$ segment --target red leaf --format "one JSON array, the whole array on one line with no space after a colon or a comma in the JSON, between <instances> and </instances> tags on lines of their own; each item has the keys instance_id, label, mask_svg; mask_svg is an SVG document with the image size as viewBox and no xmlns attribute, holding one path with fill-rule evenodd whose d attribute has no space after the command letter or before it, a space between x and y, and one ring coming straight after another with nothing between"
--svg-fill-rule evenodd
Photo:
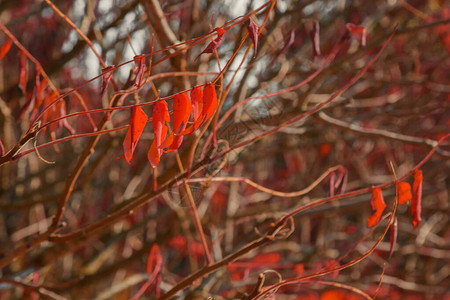
<instances>
[{"instance_id":1,"label":"red leaf","mask_svg":"<svg viewBox=\"0 0 450 300\"><path fill-rule=\"evenodd\" d=\"M102 72L103 80L101 93L102 97L109 83L112 78L113 70L114 72L115 66L113 65L102 69Z\"/></svg>"},{"instance_id":2,"label":"red leaf","mask_svg":"<svg viewBox=\"0 0 450 300\"><path fill-rule=\"evenodd\" d=\"M147 259L146 272L149 276L149 281L153 281L152 276L156 276L157 273L161 271L163 263L163 261L159 246L155 244L156 245L153 245L150 251Z\"/></svg>"},{"instance_id":3,"label":"red leaf","mask_svg":"<svg viewBox=\"0 0 450 300\"><path fill-rule=\"evenodd\" d=\"M145 60L145 55L138 55L134 57L134 61L136 65L136 67L134 71L135 75L135 86L140 87L142 84L146 69Z\"/></svg>"},{"instance_id":4,"label":"red leaf","mask_svg":"<svg viewBox=\"0 0 450 300\"><path fill-rule=\"evenodd\" d=\"M354 38L358 39L360 42L360 44L363 48L366 44L366 30L364 27L360 27L350 23L348 23L347 22L346 27L351 37Z\"/></svg>"},{"instance_id":5,"label":"red leaf","mask_svg":"<svg viewBox=\"0 0 450 300\"><path fill-rule=\"evenodd\" d=\"M250 17L249 21L249 25L248 23L247 29L254 46L254 54L253 58L257 57L256 56L258 43L258 36L259 28Z\"/></svg>"},{"instance_id":6,"label":"red leaf","mask_svg":"<svg viewBox=\"0 0 450 300\"><path fill-rule=\"evenodd\" d=\"M149 253L147 260L146 272L148 275L148 280L141 288L130 300L136 300L147 290L149 286L153 283L156 291L156 297L159 298L160 290L159 286L161 281L161 272L163 264L163 261L159 246L155 244L152 247Z\"/></svg>"},{"instance_id":7,"label":"red leaf","mask_svg":"<svg viewBox=\"0 0 450 300\"><path fill-rule=\"evenodd\" d=\"M20 63L20 68L19 83L18 85L19 87L22 91L25 96L27 95L26 89L27 81L27 55L26 57L25 53L21 52L20 54L21 58Z\"/></svg>"},{"instance_id":8,"label":"red leaf","mask_svg":"<svg viewBox=\"0 0 450 300\"><path fill-rule=\"evenodd\" d=\"M202 122L203 100L203 93L200 87L199 86L195 87L194 87L190 94L192 103L193 119L193 124L187 128L187 129L182 132L183 135L187 135L192 133L200 126Z\"/></svg>"},{"instance_id":9,"label":"red leaf","mask_svg":"<svg viewBox=\"0 0 450 300\"><path fill-rule=\"evenodd\" d=\"M183 133L185 129L191 113L192 111L192 105L190 100L186 93L176 94L174 99L173 114L173 118L174 126L173 131L171 135L173 139L173 143L171 140L171 144L165 143L170 145L169 149L165 151L168 152L173 151L179 148L183 140Z\"/></svg>"},{"instance_id":10,"label":"red leaf","mask_svg":"<svg viewBox=\"0 0 450 300\"><path fill-rule=\"evenodd\" d=\"M160 158L164 150L161 147L166 137L168 129L166 122L170 122L170 117L167 104L165 101L158 101L154 104L152 116L152 120L154 132L154 139L148 152L148 159L152 167L152 168L156 168L160 161Z\"/></svg>"},{"instance_id":11,"label":"red leaf","mask_svg":"<svg viewBox=\"0 0 450 300\"><path fill-rule=\"evenodd\" d=\"M9 51L13 42L12 40L8 38L3 44L1 48L0 49L0 60L2 60L6 55Z\"/></svg>"},{"instance_id":12,"label":"red leaf","mask_svg":"<svg viewBox=\"0 0 450 300\"><path fill-rule=\"evenodd\" d=\"M4 155L5 151L5 149L1 140L0 138L0 157Z\"/></svg>"},{"instance_id":13,"label":"red leaf","mask_svg":"<svg viewBox=\"0 0 450 300\"><path fill-rule=\"evenodd\" d=\"M206 48L195 58L194 63L202 54L207 53L213 53L219 47L223 40L226 31L220 28L216 28L215 31L217 31L218 36L214 40L210 42Z\"/></svg>"},{"instance_id":14,"label":"red leaf","mask_svg":"<svg viewBox=\"0 0 450 300\"><path fill-rule=\"evenodd\" d=\"M313 28L310 34L311 35L312 43L313 55L313 59L316 57L321 55L320 46L320 37L319 33L320 29L318 21L314 21Z\"/></svg>"},{"instance_id":15,"label":"red leaf","mask_svg":"<svg viewBox=\"0 0 450 300\"><path fill-rule=\"evenodd\" d=\"M123 144L124 155L127 162L130 163L137 144L140 137L146 125L148 118L144 111L143 111L141 107L137 106L132 106L130 113L130 124L126 135Z\"/></svg>"},{"instance_id":16,"label":"red leaf","mask_svg":"<svg viewBox=\"0 0 450 300\"><path fill-rule=\"evenodd\" d=\"M415 229L421 221L421 209L422 187L422 182L423 180L422 171L418 169L417 168L414 172L413 193L414 193L412 198L411 207L411 214L413 218L413 225Z\"/></svg>"},{"instance_id":17,"label":"red leaf","mask_svg":"<svg viewBox=\"0 0 450 300\"><path fill-rule=\"evenodd\" d=\"M412 199L411 188L410 184L406 182L399 182L398 185L399 200L399 204L406 204Z\"/></svg>"},{"instance_id":18,"label":"red leaf","mask_svg":"<svg viewBox=\"0 0 450 300\"><path fill-rule=\"evenodd\" d=\"M397 222L397 218L395 217L392 224L390 226L390 235L389 240L390 242L390 246L389 259L392 255L396 244L398 228Z\"/></svg>"},{"instance_id":19,"label":"red leaf","mask_svg":"<svg viewBox=\"0 0 450 300\"><path fill-rule=\"evenodd\" d=\"M375 187L372 191L371 205L373 210L375 211L367 220L367 225L369 228L374 226L377 225L383 212L386 207L381 190L382 189L376 188Z\"/></svg>"},{"instance_id":20,"label":"red leaf","mask_svg":"<svg viewBox=\"0 0 450 300\"><path fill-rule=\"evenodd\" d=\"M203 108L202 112L203 118L203 122L205 122L210 119L213 115L217 107L217 97L214 84L210 83L204 87L203 92Z\"/></svg>"}]
</instances>

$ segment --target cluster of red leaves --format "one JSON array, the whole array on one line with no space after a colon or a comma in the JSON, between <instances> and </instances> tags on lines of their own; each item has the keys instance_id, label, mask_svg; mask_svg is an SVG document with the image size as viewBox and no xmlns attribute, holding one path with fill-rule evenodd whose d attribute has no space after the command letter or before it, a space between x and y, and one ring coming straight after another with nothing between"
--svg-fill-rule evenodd
<instances>
[{"instance_id":1,"label":"cluster of red leaves","mask_svg":"<svg viewBox=\"0 0 450 300\"><path fill-rule=\"evenodd\" d=\"M406 182L401 182L397 183L398 197L398 202L400 205L407 204L412 198L411 207L411 213L413 225L415 229L421 221L421 209L422 187L423 176L421 170L417 169L414 171L413 194L411 192L411 185ZM381 190L381 189L375 187L372 191L371 205L374 212L367 220L367 225L369 228L378 224L383 212L386 207ZM390 234L390 248L389 257L391 257L396 244L397 234L397 218L394 218L389 228Z\"/></svg>"},{"instance_id":2,"label":"cluster of red leaves","mask_svg":"<svg viewBox=\"0 0 450 300\"><path fill-rule=\"evenodd\" d=\"M215 90L214 84L210 83L204 87L203 92L200 87L195 87L191 92L191 101L186 92L175 95L173 105L173 131L167 136L169 129L168 125L171 120L167 102L163 100L158 100L153 107L152 118L154 138L147 155L152 168L156 168L160 161L162 154L176 150L181 146L184 136L192 133L212 117L217 107L217 96ZM123 145L124 155L127 162L130 163L133 154L140 137L148 120L147 116L139 106L135 106L131 108L130 119L130 123ZM192 113L192 122L188 122ZM187 128L188 123L193 123Z\"/></svg>"}]
</instances>

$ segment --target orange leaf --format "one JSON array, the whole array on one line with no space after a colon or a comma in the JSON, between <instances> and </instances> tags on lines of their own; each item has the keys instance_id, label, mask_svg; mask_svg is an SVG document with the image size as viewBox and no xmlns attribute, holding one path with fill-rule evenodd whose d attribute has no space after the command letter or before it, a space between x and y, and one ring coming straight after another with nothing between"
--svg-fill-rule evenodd
<instances>
[{"instance_id":1,"label":"orange leaf","mask_svg":"<svg viewBox=\"0 0 450 300\"><path fill-rule=\"evenodd\" d=\"M173 141L170 145L170 148L166 152L174 151L179 148L183 140L183 133L185 129L191 113L192 111L192 105L190 100L185 92L175 96L174 101L173 118L174 126L173 133L170 135L173 136Z\"/></svg>"},{"instance_id":2,"label":"orange leaf","mask_svg":"<svg viewBox=\"0 0 450 300\"><path fill-rule=\"evenodd\" d=\"M203 117L203 122L205 122L210 119L213 115L217 107L217 97L214 84L210 83L204 87L203 94L203 109L202 113Z\"/></svg>"},{"instance_id":3,"label":"orange leaf","mask_svg":"<svg viewBox=\"0 0 450 300\"><path fill-rule=\"evenodd\" d=\"M8 38L3 44L1 48L0 49L0 60L2 60L9 51L11 47L13 41L12 40Z\"/></svg>"},{"instance_id":4,"label":"orange leaf","mask_svg":"<svg viewBox=\"0 0 450 300\"><path fill-rule=\"evenodd\" d=\"M149 150L148 154L148 158L152 168L156 168L160 161L160 158L163 152L162 145L166 137L168 129L166 122L170 122L170 117L167 104L165 101L157 101L154 105L153 109L152 118L153 127L154 133L154 139Z\"/></svg>"},{"instance_id":5,"label":"orange leaf","mask_svg":"<svg viewBox=\"0 0 450 300\"><path fill-rule=\"evenodd\" d=\"M417 168L414 172L413 193L414 193L412 198L411 207L411 214L413 218L413 225L415 229L421 221L421 208L422 188L422 184L423 180L422 171L418 169Z\"/></svg>"},{"instance_id":6,"label":"orange leaf","mask_svg":"<svg viewBox=\"0 0 450 300\"><path fill-rule=\"evenodd\" d=\"M374 226L377 225L380 219L383 212L386 207L381 190L381 189L377 188L373 188L372 191L371 205L373 210L375 211L367 220L367 225L369 228Z\"/></svg>"},{"instance_id":7,"label":"orange leaf","mask_svg":"<svg viewBox=\"0 0 450 300\"><path fill-rule=\"evenodd\" d=\"M187 129L182 132L183 135L187 135L192 133L200 126L202 121L203 99L203 93L200 87L198 86L193 88L190 95L191 97L192 104L193 120L193 124L187 128Z\"/></svg>"},{"instance_id":8,"label":"orange leaf","mask_svg":"<svg viewBox=\"0 0 450 300\"><path fill-rule=\"evenodd\" d=\"M399 200L399 204L405 204L409 202L412 199L411 188L410 184L406 182L399 182L398 185Z\"/></svg>"},{"instance_id":9,"label":"orange leaf","mask_svg":"<svg viewBox=\"0 0 450 300\"><path fill-rule=\"evenodd\" d=\"M143 111L141 107L137 106L132 106L130 113L130 124L126 135L123 144L124 155L127 162L130 163L137 144L140 137L146 125L148 118L144 111Z\"/></svg>"}]
</instances>

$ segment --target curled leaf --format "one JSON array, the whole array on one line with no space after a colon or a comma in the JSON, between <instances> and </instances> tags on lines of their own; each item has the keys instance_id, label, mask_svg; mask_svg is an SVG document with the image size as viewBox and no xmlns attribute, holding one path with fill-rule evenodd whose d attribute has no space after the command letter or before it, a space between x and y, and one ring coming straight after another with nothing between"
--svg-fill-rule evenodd
<instances>
[{"instance_id":1,"label":"curled leaf","mask_svg":"<svg viewBox=\"0 0 450 300\"><path fill-rule=\"evenodd\" d=\"M101 95L103 95L109 83L112 78L113 70L114 72L115 66L113 65L107 67L102 69L103 82L102 85Z\"/></svg>"},{"instance_id":2,"label":"curled leaf","mask_svg":"<svg viewBox=\"0 0 450 300\"><path fill-rule=\"evenodd\" d=\"M216 50L217 50L221 43L222 43L226 30L224 30L220 28L216 28L215 31L217 32L218 36L214 40L210 42L206 48L195 58L194 63L202 54L207 53L212 53Z\"/></svg>"},{"instance_id":3,"label":"curled leaf","mask_svg":"<svg viewBox=\"0 0 450 300\"><path fill-rule=\"evenodd\" d=\"M250 17L249 21L249 25L248 23L247 29L254 46L254 54L253 58L257 57L256 56L258 43L258 37L259 27Z\"/></svg>"},{"instance_id":4,"label":"curled leaf","mask_svg":"<svg viewBox=\"0 0 450 300\"><path fill-rule=\"evenodd\" d=\"M360 44L363 48L366 44L366 29L363 27L357 26L351 23L347 23L346 26L347 29L350 35L350 37L358 39L360 42Z\"/></svg>"},{"instance_id":5,"label":"curled leaf","mask_svg":"<svg viewBox=\"0 0 450 300\"><path fill-rule=\"evenodd\" d=\"M398 186L399 204L406 204L412 199L411 188L410 184L406 182L400 182L399 181Z\"/></svg>"},{"instance_id":6,"label":"curled leaf","mask_svg":"<svg viewBox=\"0 0 450 300\"><path fill-rule=\"evenodd\" d=\"M141 107L137 106L132 106L130 113L130 124L126 135L123 144L124 156L127 162L130 163L137 144L142 133L146 125L148 118L144 111L143 111Z\"/></svg>"},{"instance_id":7,"label":"curled leaf","mask_svg":"<svg viewBox=\"0 0 450 300\"><path fill-rule=\"evenodd\" d=\"M382 192L380 188L373 188L372 191L371 205L374 212L367 220L367 225L369 228L374 226L377 225L385 208L386 208L386 205L383 198Z\"/></svg>"},{"instance_id":8,"label":"curled leaf","mask_svg":"<svg viewBox=\"0 0 450 300\"><path fill-rule=\"evenodd\" d=\"M423 178L422 171L418 169L417 168L414 172L413 193L414 193L412 198L411 207L411 213L413 220L413 225L415 229L417 227L421 220L421 210L422 186Z\"/></svg>"},{"instance_id":9,"label":"curled leaf","mask_svg":"<svg viewBox=\"0 0 450 300\"><path fill-rule=\"evenodd\" d=\"M3 44L1 48L0 49L0 60L2 60L6 55L9 51L13 42L12 40L8 38Z\"/></svg>"},{"instance_id":10,"label":"curled leaf","mask_svg":"<svg viewBox=\"0 0 450 300\"><path fill-rule=\"evenodd\" d=\"M394 219L389 229L390 237L389 235L390 246L389 259L392 255L396 244L398 228L397 222L397 218L395 216Z\"/></svg>"},{"instance_id":11,"label":"curled leaf","mask_svg":"<svg viewBox=\"0 0 450 300\"><path fill-rule=\"evenodd\" d=\"M138 55L133 58L136 66L134 71L135 75L135 85L136 87L140 87L142 84L146 69L145 60L145 55Z\"/></svg>"}]
</instances>

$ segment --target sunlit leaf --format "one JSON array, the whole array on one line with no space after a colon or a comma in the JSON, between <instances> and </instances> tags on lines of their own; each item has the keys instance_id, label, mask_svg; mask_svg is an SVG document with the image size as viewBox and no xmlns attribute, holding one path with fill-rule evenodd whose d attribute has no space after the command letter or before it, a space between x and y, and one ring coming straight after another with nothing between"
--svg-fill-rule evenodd
<instances>
[{"instance_id":1,"label":"sunlit leaf","mask_svg":"<svg viewBox=\"0 0 450 300\"><path fill-rule=\"evenodd\" d=\"M411 188L410 184L406 182L399 182L398 185L398 190L399 204L405 204L409 202L412 199Z\"/></svg>"},{"instance_id":2,"label":"sunlit leaf","mask_svg":"<svg viewBox=\"0 0 450 300\"><path fill-rule=\"evenodd\" d=\"M130 113L130 124L123 143L124 156L127 162L130 163L137 144L142 133L147 123L148 117L145 113L140 106L132 106Z\"/></svg>"},{"instance_id":3,"label":"sunlit leaf","mask_svg":"<svg viewBox=\"0 0 450 300\"><path fill-rule=\"evenodd\" d=\"M369 228L374 226L377 225L385 208L386 208L386 205L384 201L381 189L377 188L373 188L372 191L371 205L374 212L367 220L367 225Z\"/></svg>"},{"instance_id":4,"label":"sunlit leaf","mask_svg":"<svg viewBox=\"0 0 450 300\"><path fill-rule=\"evenodd\" d=\"M195 58L194 63L202 54L209 53L213 53L219 47L223 40L226 31L220 28L216 28L215 31L217 32L218 36L214 40L210 42L206 48Z\"/></svg>"},{"instance_id":5,"label":"sunlit leaf","mask_svg":"<svg viewBox=\"0 0 450 300\"><path fill-rule=\"evenodd\" d=\"M13 42L12 40L8 38L3 44L1 48L0 49L0 60L2 60L9 51Z\"/></svg>"}]
</instances>

